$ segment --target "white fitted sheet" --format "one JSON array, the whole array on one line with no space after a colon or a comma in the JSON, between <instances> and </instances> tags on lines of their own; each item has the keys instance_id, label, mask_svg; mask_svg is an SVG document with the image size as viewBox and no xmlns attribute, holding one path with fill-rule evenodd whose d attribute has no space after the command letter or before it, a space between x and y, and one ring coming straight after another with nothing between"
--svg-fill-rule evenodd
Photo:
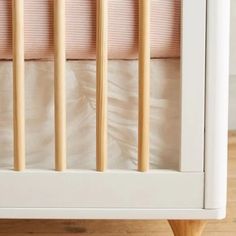
<instances>
[{"instance_id":1,"label":"white fitted sheet","mask_svg":"<svg viewBox=\"0 0 236 236\"><path fill-rule=\"evenodd\" d=\"M178 59L153 59L151 63L151 106L150 162L151 168L177 169L179 160L180 132L180 67ZM135 169L137 165L137 140L138 74L137 61L130 61L119 60L109 61L108 110L108 160L109 168L116 169ZM69 61L67 65L67 158L68 168L77 169L95 169L95 133L96 123L95 105L96 85L95 81L96 69L95 61ZM27 168L54 169L54 126L53 119L54 115L53 104L53 63L42 61L29 61L25 63L26 74L26 152ZM13 163L12 96L12 62L0 61L0 168L13 168Z\"/></svg>"}]
</instances>

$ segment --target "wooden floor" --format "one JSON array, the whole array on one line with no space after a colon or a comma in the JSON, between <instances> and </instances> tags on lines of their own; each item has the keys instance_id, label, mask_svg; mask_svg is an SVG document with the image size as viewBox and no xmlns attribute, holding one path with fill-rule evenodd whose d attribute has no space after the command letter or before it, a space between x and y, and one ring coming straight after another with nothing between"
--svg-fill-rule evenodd
<instances>
[{"instance_id":1,"label":"wooden floor","mask_svg":"<svg viewBox=\"0 0 236 236\"><path fill-rule=\"evenodd\" d=\"M77 220L79 221L71 220L0 220L0 236L16 236L33 235L54 236L58 235L67 236L81 235L88 236L137 236L171 236L172 234L169 226L166 221L100 221ZM236 236L236 132L230 132L229 137L229 170L228 203L228 214L227 219L220 221L210 221L207 226L204 232L203 236Z\"/></svg>"}]
</instances>

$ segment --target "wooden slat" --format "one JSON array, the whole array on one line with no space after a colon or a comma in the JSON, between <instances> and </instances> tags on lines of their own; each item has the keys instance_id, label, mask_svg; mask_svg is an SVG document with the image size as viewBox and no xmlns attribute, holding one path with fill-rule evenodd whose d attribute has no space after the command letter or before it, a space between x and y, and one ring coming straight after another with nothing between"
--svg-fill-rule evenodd
<instances>
[{"instance_id":1,"label":"wooden slat","mask_svg":"<svg viewBox=\"0 0 236 236\"><path fill-rule=\"evenodd\" d=\"M24 93L24 0L13 0L12 5L12 12L13 20L12 18L13 26L13 106L14 128L14 168L17 172L25 169L25 130Z\"/></svg>"},{"instance_id":2,"label":"wooden slat","mask_svg":"<svg viewBox=\"0 0 236 236\"><path fill-rule=\"evenodd\" d=\"M149 168L149 110L150 82L150 0L139 0L139 110L138 133L138 171L147 171Z\"/></svg>"},{"instance_id":3,"label":"wooden slat","mask_svg":"<svg viewBox=\"0 0 236 236\"><path fill-rule=\"evenodd\" d=\"M107 0L97 0L97 29L96 36L97 34L96 41L97 61L96 84L97 82L96 95L96 159L97 171L105 171L107 164Z\"/></svg>"},{"instance_id":4,"label":"wooden slat","mask_svg":"<svg viewBox=\"0 0 236 236\"><path fill-rule=\"evenodd\" d=\"M54 74L54 78L55 82L54 86L55 92L54 90L55 96L55 166L57 171L62 171L66 169L66 107L65 102L66 98L65 85L65 63L66 59L65 54L65 0L54 0L54 37L55 51Z\"/></svg>"}]
</instances>

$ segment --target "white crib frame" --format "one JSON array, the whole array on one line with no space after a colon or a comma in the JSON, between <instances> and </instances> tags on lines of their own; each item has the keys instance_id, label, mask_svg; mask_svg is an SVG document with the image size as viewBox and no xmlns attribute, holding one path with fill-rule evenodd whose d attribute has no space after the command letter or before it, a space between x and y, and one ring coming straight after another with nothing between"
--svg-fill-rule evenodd
<instances>
[{"instance_id":1,"label":"white crib frame","mask_svg":"<svg viewBox=\"0 0 236 236\"><path fill-rule=\"evenodd\" d=\"M25 170L21 172L10 170L0 170L0 218L12 218L95 219L220 219L225 217L226 202L227 164L228 77L229 11L230 5L229 0L182 0L182 92L181 161L179 171L167 170L152 170L144 173L136 171L125 171L109 170L105 172L99 172L91 170L66 170L62 172L58 172L51 170Z\"/></svg>"}]
</instances>

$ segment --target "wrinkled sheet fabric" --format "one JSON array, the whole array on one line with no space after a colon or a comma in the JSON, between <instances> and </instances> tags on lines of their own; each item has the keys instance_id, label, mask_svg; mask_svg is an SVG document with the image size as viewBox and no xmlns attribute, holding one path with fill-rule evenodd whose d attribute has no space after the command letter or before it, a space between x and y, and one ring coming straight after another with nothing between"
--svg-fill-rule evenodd
<instances>
[{"instance_id":1,"label":"wrinkled sheet fabric","mask_svg":"<svg viewBox=\"0 0 236 236\"><path fill-rule=\"evenodd\" d=\"M138 76L137 61L114 60L109 62L108 73L109 80L108 87L108 158L109 168L118 169L137 169L137 145L138 95ZM151 111L150 120L151 124L150 147L150 163L152 168L164 168L177 169L179 159L180 131L180 70L179 59L156 59L151 61ZM96 66L95 61L76 61L67 63L66 85L67 97L66 101L67 109L67 156L68 168L77 169L95 169L95 139L96 115L95 110L96 80ZM25 65L26 74L25 83L26 95L25 99L26 109L26 152L27 168L54 169L54 139L53 66L53 62L28 61ZM0 62L0 168L12 168L13 158L12 101L12 62Z\"/></svg>"}]
</instances>

